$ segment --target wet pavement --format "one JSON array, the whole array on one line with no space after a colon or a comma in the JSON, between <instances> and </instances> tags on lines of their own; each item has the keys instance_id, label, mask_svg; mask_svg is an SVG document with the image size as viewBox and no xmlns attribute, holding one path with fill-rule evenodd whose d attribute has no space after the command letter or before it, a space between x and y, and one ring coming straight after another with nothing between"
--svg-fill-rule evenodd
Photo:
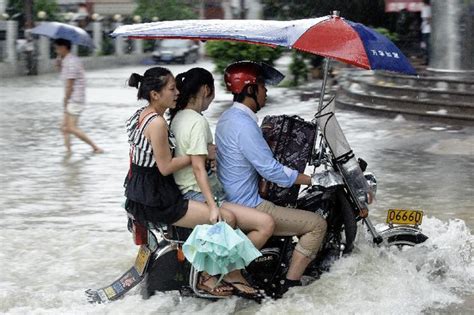
<instances>
[{"instance_id":1,"label":"wet pavement","mask_svg":"<svg viewBox=\"0 0 474 315\"><path fill-rule=\"evenodd\" d=\"M158 310L170 313L194 312L209 313L297 313L313 311L324 313L355 313L414 314L431 311L453 313L473 312L474 274L472 229L474 225L474 128L461 126L412 122L399 117L395 120L364 115L356 112L338 111L337 116L356 155L365 159L378 179L377 201L370 214L376 224L382 228L387 208L408 208L425 210L423 230L430 238L427 244L400 253L374 248L366 241L367 235L361 228L357 244L359 252L336 263L334 270L310 286L293 291L281 301L265 301L260 307L235 298L215 303L194 299L181 299L175 294L160 294L144 302L136 290L121 301L101 306L88 305L82 292L87 288L104 286L116 278L132 264L136 249L126 228L122 182L128 168L128 147L124 123L140 104L136 102L136 89L127 87L126 81L132 72L144 73L144 66L87 72L87 93L88 105L80 120L80 127L104 150L105 154L93 154L87 145L73 139L73 155L65 155L60 129L63 89L57 75L13 78L0 82L0 168L0 200L3 206L0 215L0 264L5 272L0 277L0 311L14 314L31 313L152 313ZM280 88L269 88L269 104L257 115L261 118L269 114L297 114L308 120L313 116L315 101L299 102L299 91ZM213 129L220 114L229 106L231 97L218 85L216 99L206 114ZM187 70L190 66L171 65L174 74ZM212 70L212 64L204 61L198 65Z\"/></svg>"}]
</instances>

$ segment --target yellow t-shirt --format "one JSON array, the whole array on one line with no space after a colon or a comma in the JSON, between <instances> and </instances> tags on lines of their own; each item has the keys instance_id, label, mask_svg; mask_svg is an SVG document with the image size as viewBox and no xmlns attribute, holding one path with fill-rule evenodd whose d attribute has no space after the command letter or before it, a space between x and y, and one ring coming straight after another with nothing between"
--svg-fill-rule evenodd
<instances>
[{"instance_id":1,"label":"yellow t-shirt","mask_svg":"<svg viewBox=\"0 0 474 315\"><path fill-rule=\"evenodd\" d=\"M177 157L187 155L208 155L208 144L213 144L213 137L207 119L197 112L191 109L185 109L178 112L175 116L171 124L171 130L175 137L176 141L175 156ZM176 183L183 194L191 190L201 192L193 172L192 166L190 165L173 174ZM213 171L210 175L208 172L210 185L212 190L219 185L216 174Z\"/></svg>"}]
</instances>

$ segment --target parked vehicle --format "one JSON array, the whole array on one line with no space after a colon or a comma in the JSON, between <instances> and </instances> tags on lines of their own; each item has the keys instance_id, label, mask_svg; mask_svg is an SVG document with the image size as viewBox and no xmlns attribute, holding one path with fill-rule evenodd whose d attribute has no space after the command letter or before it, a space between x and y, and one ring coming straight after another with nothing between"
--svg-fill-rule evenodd
<instances>
[{"instance_id":1,"label":"parked vehicle","mask_svg":"<svg viewBox=\"0 0 474 315\"><path fill-rule=\"evenodd\" d=\"M164 62L168 63L175 62L179 63L188 64L195 63L199 58L199 47L194 40L166 39L155 41L155 47L152 55L155 62Z\"/></svg>"}]
</instances>

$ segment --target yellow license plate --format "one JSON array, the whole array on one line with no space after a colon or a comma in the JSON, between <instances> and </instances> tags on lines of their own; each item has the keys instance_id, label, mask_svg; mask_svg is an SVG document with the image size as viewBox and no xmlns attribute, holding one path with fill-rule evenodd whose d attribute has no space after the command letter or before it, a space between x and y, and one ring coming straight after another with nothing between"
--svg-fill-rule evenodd
<instances>
[{"instance_id":1,"label":"yellow license plate","mask_svg":"<svg viewBox=\"0 0 474 315\"><path fill-rule=\"evenodd\" d=\"M134 265L139 275L143 275L144 272L150 257L151 253L150 249L148 249L148 247L144 245L143 244L140 248L137 256Z\"/></svg>"},{"instance_id":2,"label":"yellow license plate","mask_svg":"<svg viewBox=\"0 0 474 315\"><path fill-rule=\"evenodd\" d=\"M421 225L423 216L423 211L418 210L400 209L391 209L388 210L386 222L390 224L414 225Z\"/></svg>"}]
</instances>

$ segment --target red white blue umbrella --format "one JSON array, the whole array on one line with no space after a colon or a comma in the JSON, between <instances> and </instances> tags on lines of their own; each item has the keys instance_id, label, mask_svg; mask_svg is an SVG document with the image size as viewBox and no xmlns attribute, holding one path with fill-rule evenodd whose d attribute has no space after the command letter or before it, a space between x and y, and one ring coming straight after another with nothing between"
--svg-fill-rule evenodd
<instances>
[{"instance_id":1,"label":"red white blue umbrella","mask_svg":"<svg viewBox=\"0 0 474 315\"><path fill-rule=\"evenodd\" d=\"M71 41L72 44L75 44L89 47L94 48L93 40L90 36L84 29L71 25L63 23L57 22L44 22L32 29L31 32L32 34L41 35L51 38L56 39L62 38Z\"/></svg>"},{"instance_id":2,"label":"red white blue umbrella","mask_svg":"<svg viewBox=\"0 0 474 315\"><path fill-rule=\"evenodd\" d=\"M413 75L417 73L401 51L387 38L374 30L359 23L355 23L335 15L325 16L326 17L286 21L260 20L184 20L147 23L120 26L110 36L123 36L140 39L152 39L175 38L205 40L229 40L246 42L271 46L281 46L315 54L333 59L365 69L393 71Z\"/></svg>"}]
</instances>

